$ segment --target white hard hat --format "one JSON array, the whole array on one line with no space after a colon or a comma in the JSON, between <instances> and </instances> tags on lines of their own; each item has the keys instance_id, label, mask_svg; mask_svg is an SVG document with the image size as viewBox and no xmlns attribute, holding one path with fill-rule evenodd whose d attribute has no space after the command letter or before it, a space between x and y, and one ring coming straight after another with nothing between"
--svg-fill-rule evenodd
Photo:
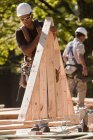
<instances>
[{"instance_id":1,"label":"white hard hat","mask_svg":"<svg viewBox=\"0 0 93 140\"><path fill-rule=\"evenodd\" d=\"M27 3L20 3L17 8L17 16L19 17L24 15L29 14L33 11L32 10L29 4Z\"/></svg>"},{"instance_id":2,"label":"white hard hat","mask_svg":"<svg viewBox=\"0 0 93 140\"><path fill-rule=\"evenodd\" d=\"M88 38L87 34L87 30L83 27L78 27L75 32L76 34L78 32L84 34L86 39Z\"/></svg>"}]
</instances>

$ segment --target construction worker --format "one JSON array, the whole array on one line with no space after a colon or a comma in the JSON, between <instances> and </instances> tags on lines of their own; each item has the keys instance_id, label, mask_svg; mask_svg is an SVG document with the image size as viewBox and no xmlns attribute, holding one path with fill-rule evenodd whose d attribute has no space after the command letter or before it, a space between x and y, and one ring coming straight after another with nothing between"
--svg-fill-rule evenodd
<instances>
[{"instance_id":1,"label":"construction worker","mask_svg":"<svg viewBox=\"0 0 93 140\"><path fill-rule=\"evenodd\" d=\"M74 89L78 90L77 91L78 100L77 107L84 107L84 100L86 96L87 88L86 76L88 75L87 67L85 61L84 56L85 50L83 42L84 42L86 38L87 40L87 31L84 27L81 27L77 28L75 32L75 36L74 40L68 43L63 53L63 58L65 65L65 70L67 77L68 81L71 94L72 97Z\"/></svg>"},{"instance_id":2,"label":"construction worker","mask_svg":"<svg viewBox=\"0 0 93 140\"><path fill-rule=\"evenodd\" d=\"M22 22L22 26L16 31L16 38L18 45L22 51L24 55L24 63L23 63L21 68L22 72L21 78L20 81L20 85L25 88L26 86L27 81L29 76L30 69L32 64L36 49L36 47L38 43L41 33L42 25L43 27L43 22L39 22L38 20L33 20L33 17L32 10L29 4L27 3L22 3L18 5L17 10L17 15L21 21Z\"/></svg>"},{"instance_id":3,"label":"construction worker","mask_svg":"<svg viewBox=\"0 0 93 140\"><path fill-rule=\"evenodd\" d=\"M19 18L23 25L16 31L16 38L18 45L22 51L24 55L24 63L22 64L22 68L23 76L25 76L26 74L26 82L25 81L23 85L23 83L21 83L24 88L26 87L26 83L28 79L28 78L30 71L30 70L33 60L36 50L37 44L38 44L41 33L42 25L43 27L43 22L39 22L38 20L33 20L33 16L31 6L27 3L20 3L17 7L17 15ZM45 123L41 121L41 123L36 125L35 126L32 130L38 131L36 130L42 130L44 132L49 132L50 130L47 124L48 123Z\"/></svg>"}]
</instances>

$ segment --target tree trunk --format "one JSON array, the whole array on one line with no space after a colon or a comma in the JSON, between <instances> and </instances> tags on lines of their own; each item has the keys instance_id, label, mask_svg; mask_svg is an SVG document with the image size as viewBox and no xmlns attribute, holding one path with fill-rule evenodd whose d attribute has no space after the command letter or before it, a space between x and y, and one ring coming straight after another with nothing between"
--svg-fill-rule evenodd
<instances>
[{"instance_id":1,"label":"tree trunk","mask_svg":"<svg viewBox=\"0 0 93 140\"><path fill-rule=\"evenodd\" d=\"M79 11L79 16L80 20L85 19L83 18L93 19L93 0L77 0ZM93 28L91 28L91 29L87 27L88 33L88 38L86 42L85 43L85 47L86 45L85 50L86 48L86 52L89 56L89 53L91 55L92 54L93 46Z\"/></svg>"}]
</instances>

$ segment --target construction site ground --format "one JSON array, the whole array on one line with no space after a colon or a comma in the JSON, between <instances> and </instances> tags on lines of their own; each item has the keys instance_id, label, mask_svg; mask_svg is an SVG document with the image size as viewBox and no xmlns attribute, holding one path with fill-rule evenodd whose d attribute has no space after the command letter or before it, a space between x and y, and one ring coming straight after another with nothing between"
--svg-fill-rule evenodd
<instances>
[{"instance_id":1,"label":"construction site ground","mask_svg":"<svg viewBox=\"0 0 93 140\"><path fill-rule=\"evenodd\" d=\"M35 139L39 140L40 139L47 139L51 140L64 139L93 139L93 132L92 134L93 128L93 112L92 107L93 109L92 99L86 98L85 101L85 103L88 109L88 122L89 132L78 132L79 128L83 127L82 126L80 123L79 117L79 113L76 108L76 106L74 106L75 113L73 116L61 118L53 119L46 119L47 122L49 122L50 132L32 131L31 130L34 124L35 124L41 121L42 120L24 121L18 121L18 116L20 109L21 108L5 108L4 105L0 105L0 140L9 140L7 139L14 140L22 140ZM75 102L78 100L75 98L73 98L73 101Z\"/></svg>"}]
</instances>

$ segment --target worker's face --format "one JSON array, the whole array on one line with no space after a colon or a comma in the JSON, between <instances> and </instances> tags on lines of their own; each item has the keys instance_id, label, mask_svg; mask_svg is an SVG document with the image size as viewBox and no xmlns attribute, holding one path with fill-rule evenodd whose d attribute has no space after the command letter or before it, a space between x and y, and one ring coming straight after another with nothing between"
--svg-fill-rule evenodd
<instances>
[{"instance_id":1,"label":"worker's face","mask_svg":"<svg viewBox=\"0 0 93 140\"><path fill-rule=\"evenodd\" d=\"M85 37L83 34L80 38L81 41L84 42L86 38Z\"/></svg>"},{"instance_id":2,"label":"worker's face","mask_svg":"<svg viewBox=\"0 0 93 140\"><path fill-rule=\"evenodd\" d=\"M32 22L33 15L32 14L28 14L26 15L20 16L20 18L21 22L25 25L30 25Z\"/></svg>"}]
</instances>

